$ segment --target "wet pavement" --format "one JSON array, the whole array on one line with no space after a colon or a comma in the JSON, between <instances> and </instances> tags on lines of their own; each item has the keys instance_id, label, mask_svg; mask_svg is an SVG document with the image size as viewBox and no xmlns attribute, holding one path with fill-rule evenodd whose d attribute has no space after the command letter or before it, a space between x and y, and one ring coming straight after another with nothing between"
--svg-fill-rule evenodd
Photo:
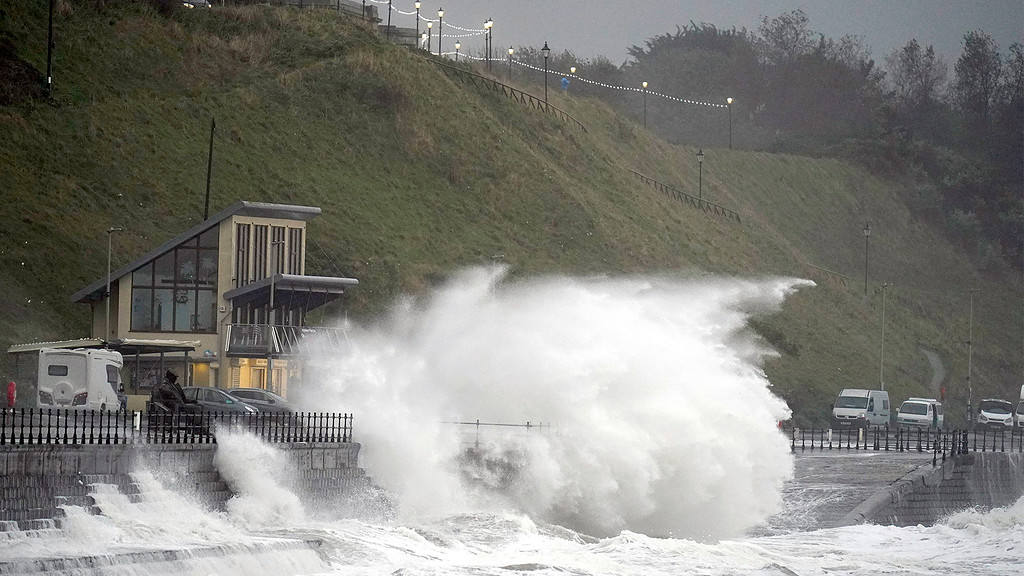
<instances>
[{"instance_id":1,"label":"wet pavement","mask_svg":"<svg viewBox=\"0 0 1024 576\"><path fill-rule=\"evenodd\" d=\"M932 467L932 455L927 452L887 452L834 450L830 451L802 452L798 450L795 454L794 479L786 483L783 489L784 511L770 518L765 525L751 531L755 535L789 533L837 526L847 513L876 493L922 466Z\"/></svg>"}]
</instances>

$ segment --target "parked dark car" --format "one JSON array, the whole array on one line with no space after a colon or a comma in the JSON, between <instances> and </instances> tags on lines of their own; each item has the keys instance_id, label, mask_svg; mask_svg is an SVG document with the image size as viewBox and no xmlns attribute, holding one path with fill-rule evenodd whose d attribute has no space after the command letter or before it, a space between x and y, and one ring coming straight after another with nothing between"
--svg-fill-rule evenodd
<instances>
[{"instance_id":1,"label":"parked dark car","mask_svg":"<svg viewBox=\"0 0 1024 576\"><path fill-rule=\"evenodd\" d=\"M185 387L183 390L186 402L198 404L203 412L227 412L249 414L258 414L259 409L217 388L207 387Z\"/></svg>"},{"instance_id":2,"label":"parked dark car","mask_svg":"<svg viewBox=\"0 0 1024 576\"><path fill-rule=\"evenodd\" d=\"M227 390L227 393L234 397L239 399L245 403L255 406L260 412L269 413L293 413L295 408L286 400L280 396L272 392L266 390L254 388L234 388Z\"/></svg>"}]
</instances>

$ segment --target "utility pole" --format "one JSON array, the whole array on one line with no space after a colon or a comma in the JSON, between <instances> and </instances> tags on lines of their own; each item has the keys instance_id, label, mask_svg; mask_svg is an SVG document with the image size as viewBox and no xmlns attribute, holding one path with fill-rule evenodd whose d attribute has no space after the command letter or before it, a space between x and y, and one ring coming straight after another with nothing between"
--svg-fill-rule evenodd
<instances>
[{"instance_id":1,"label":"utility pole","mask_svg":"<svg viewBox=\"0 0 1024 576\"><path fill-rule=\"evenodd\" d=\"M871 233L871 229L870 222L866 222L863 231L865 239L865 246L864 285L864 295L867 296L868 276L868 243Z\"/></svg>"},{"instance_id":2,"label":"utility pole","mask_svg":"<svg viewBox=\"0 0 1024 576\"><path fill-rule=\"evenodd\" d=\"M111 293L110 289L111 279L111 262L112 236L114 232L120 232L125 229L121 227L111 227L107 229L108 239L107 264L107 274L105 292L104 298L105 302L105 319L103 341L106 342L110 336L109 323L110 301Z\"/></svg>"},{"instance_id":3,"label":"utility pole","mask_svg":"<svg viewBox=\"0 0 1024 576\"><path fill-rule=\"evenodd\" d=\"M968 392L967 415L967 421L969 428L973 428L973 414L972 410L973 400L972 369L973 347L973 302L975 293L980 290L975 288L969 290L970 297L969 312L969 335L967 343L968 345L968 367L967 380Z\"/></svg>"},{"instance_id":4,"label":"utility pole","mask_svg":"<svg viewBox=\"0 0 1024 576\"><path fill-rule=\"evenodd\" d=\"M203 221L208 219L210 193L210 188L212 168L213 146L214 142L215 118L212 117L211 120L209 146L208 159L208 166L206 182L206 188Z\"/></svg>"},{"instance_id":5,"label":"utility pole","mask_svg":"<svg viewBox=\"0 0 1024 576\"><path fill-rule=\"evenodd\" d=\"M49 0L49 7L48 29L47 52L46 86L47 96L52 96L52 53L54 45L53 36L53 16L55 0Z\"/></svg>"},{"instance_id":6,"label":"utility pole","mask_svg":"<svg viewBox=\"0 0 1024 576\"><path fill-rule=\"evenodd\" d=\"M881 331L880 356L879 377L880 390L885 390L884 377L884 354L885 332L885 318L886 296L886 289L892 285L891 283L884 283L881 285L882 289L882 308Z\"/></svg>"}]
</instances>

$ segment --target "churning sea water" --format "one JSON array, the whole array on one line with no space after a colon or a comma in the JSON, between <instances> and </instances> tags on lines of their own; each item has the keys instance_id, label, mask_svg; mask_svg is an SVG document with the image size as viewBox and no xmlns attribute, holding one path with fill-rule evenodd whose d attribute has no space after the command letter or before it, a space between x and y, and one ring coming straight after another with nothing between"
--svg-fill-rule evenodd
<instances>
[{"instance_id":1,"label":"churning sea water","mask_svg":"<svg viewBox=\"0 0 1024 576\"><path fill-rule=\"evenodd\" d=\"M244 434L219 433L216 465L237 496L220 512L206 510L187 495L166 490L159 476L140 470L141 498L122 495L112 486L93 486L100 517L70 506L64 527L31 535L7 533L0 549L0 560L22 559L25 571L33 570L32 558L94 556L94 560L64 564L57 574L315 575L650 575L1017 574L1024 565L1024 500L1006 509L960 513L931 527L858 526L830 529L768 532L764 526L801 525L777 518L807 512L783 497L783 487L793 476L793 457L776 424L790 415L760 367L769 350L747 327L750 317L775 311L795 289L813 289L809 283L793 279L557 278L511 281L500 268L467 270L427 298L399 301L388 317L371 326L347 325L348 345L309 366L298 404L356 413L355 439L363 444L362 465L392 499L387 509L335 510L304 505L304 495L288 489L286 462L274 448ZM496 423L531 423L531 427L467 427L451 423L478 420ZM158 563L153 552L178 550ZM476 458L460 458L472 445Z\"/></svg>"}]
</instances>

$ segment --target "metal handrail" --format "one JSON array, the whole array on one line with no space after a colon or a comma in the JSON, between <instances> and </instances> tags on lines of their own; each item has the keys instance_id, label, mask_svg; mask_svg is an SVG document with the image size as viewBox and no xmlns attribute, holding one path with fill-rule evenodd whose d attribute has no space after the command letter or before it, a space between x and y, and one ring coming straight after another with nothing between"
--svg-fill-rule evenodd
<instances>
[{"instance_id":1,"label":"metal handrail","mask_svg":"<svg viewBox=\"0 0 1024 576\"><path fill-rule=\"evenodd\" d=\"M536 110L553 113L565 122L571 122L578 128L586 133L587 129L584 124L568 113L538 97L500 82L494 79L478 74L441 62L433 57L427 60L440 67L449 76L454 73L461 83L471 82L477 88L483 87L495 92L500 92L505 96L522 104L527 105Z\"/></svg>"},{"instance_id":2,"label":"metal handrail","mask_svg":"<svg viewBox=\"0 0 1024 576\"><path fill-rule=\"evenodd\" d=\"M632 174L636 176L644 183L655 188L668 195L695 208L700 209L705 213L709 213L729 219L734 219L738 223L742 223L738 212L702 198L692 196L672 186L658 181L635 170L629 169Z\"/></svg>"}]
</instances>

